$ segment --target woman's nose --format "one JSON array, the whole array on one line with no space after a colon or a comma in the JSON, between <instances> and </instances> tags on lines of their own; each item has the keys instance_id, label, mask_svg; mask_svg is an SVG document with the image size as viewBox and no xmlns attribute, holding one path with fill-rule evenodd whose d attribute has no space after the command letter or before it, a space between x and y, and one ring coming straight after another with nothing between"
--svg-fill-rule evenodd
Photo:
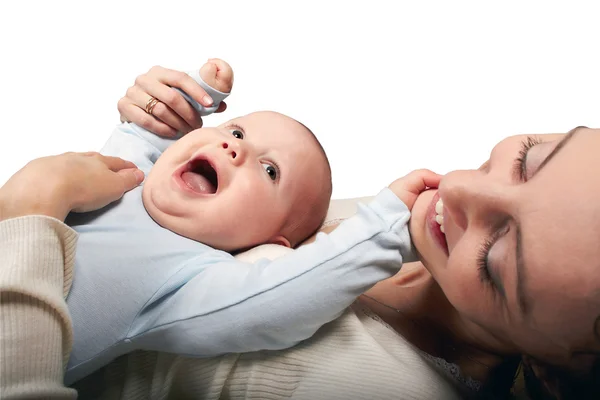
<instances>
[{"instance_id":1,"label":"woman's nose","mask_svg":"<svg viewBox=\"0 0 600 400\"><path fill-rule=\"evenodd\" d=\"M237 166L242 165L245 159L247 151L245 147L240 140L234 138L231 140L226 140L222 142L221 147L225 152L230 162Z\"/></svg>"},{"instance_id":2,"label":"woman's nose","mask_svg":"<svg viewBox=\"0 0 600 400\"><path fill-rule=\"evenodd\" d=\"M500 181L480 170L460 170L449 173L442 178L438 191L444 205L444 213L459 227L464 231L472 223L477 222L487 224L501 212L509 212L511 188L504 182Z\"/></svg>"}]
</instances>

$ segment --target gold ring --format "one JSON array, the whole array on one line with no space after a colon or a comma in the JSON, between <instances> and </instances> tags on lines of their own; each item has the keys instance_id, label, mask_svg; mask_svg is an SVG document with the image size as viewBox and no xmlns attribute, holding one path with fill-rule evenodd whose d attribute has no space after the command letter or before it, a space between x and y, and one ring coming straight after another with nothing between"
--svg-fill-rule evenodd
<instances>
[{"instance_id":1,"label":"gold ring","mask_svg":"<svg viewBox=\"0 0 600 400\"><path fill-rule=\"evenodd\" d=\"M145 110L148 114L153 115L153 109L159 101L159 100L154 97L151 96L149 100L147 102L145 108Z\"/></svg>"}]
</instances>

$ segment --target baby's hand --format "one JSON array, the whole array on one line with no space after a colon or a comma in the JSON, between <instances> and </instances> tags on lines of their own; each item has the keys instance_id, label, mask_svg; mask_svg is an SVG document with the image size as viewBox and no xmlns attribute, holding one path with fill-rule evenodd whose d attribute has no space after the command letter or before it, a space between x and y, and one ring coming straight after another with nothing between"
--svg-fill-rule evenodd
<instances>
[{"instance_id":1,"label":"baby's hand","mask_svg":"<svg viewBox=\"0 0 600 400\"><path fill-rule=\"evenodd\" d=\"M413 171L407 175L394 181L389 187L405 204L411 211L419 194L429 188L437 188L440 182L441 176L429 170L423 169Z\"/></svg>"},{"instance_id":2,"label":"baby's hand","mask_svg":"<svg viewBox=\"0 0 600 400\"><path fill-rule=\"evenodd\" d=\"M229 64L222 60L215 58L211 58L201 68L199 72L202 79L206 84L219 91L225 93L229 93L232 88L234 78L233 71Z\"/></svg>"}]
</instances>

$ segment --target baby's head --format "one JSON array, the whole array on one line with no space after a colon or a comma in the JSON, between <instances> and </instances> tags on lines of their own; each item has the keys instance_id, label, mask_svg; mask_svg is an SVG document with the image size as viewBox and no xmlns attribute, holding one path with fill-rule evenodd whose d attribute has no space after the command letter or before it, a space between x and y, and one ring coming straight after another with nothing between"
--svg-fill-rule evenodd
<instances>
[{"instance_id":1,"label":"baby's head","mask_svg":"<svg viewBox=\"0 0 600 400\"><path fill-rule=\"evenodd\" d=\"M332 190L330 166L321 145L309 129L295 120L279 113L266 111L254 113L234 119L218 127L198 129L181 138L164 152L153 167L144 184L143 197L145 208L154 220L165 228L186 237L226 251L235 251L266 243L273 243L294 247L318 229L326 214Z\"/></svg>"}]
</instances>

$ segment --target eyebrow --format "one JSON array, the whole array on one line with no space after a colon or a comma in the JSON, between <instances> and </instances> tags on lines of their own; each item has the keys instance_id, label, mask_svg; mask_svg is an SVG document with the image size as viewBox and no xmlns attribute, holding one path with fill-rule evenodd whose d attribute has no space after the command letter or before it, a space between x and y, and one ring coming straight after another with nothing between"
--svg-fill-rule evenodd
<instances>
[{"instance_id":1,"label":"eyebrow","mask_svg":"<svg viewBox=\"0 0 600 400\"><path fill-rule=\"evenodd\" d=\"M537 175L545 165L567 144L575 135L578 132L583 129L588 127L582 126L578 126L567 133L567 134L557 145L544 161L543 161L535 172Z\"/></svg>"},{"instance_id":2,"label":"eyebrow","mask_svg":"<svg viewBox=\"0 0 600 400\"><path fill-rule=\"evenodd\" d=\"M524 261L522 240L521 227L517 221L516 240L516 262L517 284L516 293L518 305L522 315L527 315L531 308L532 298L527 293L525 289L527 281L525 276L526 266ZM557 154L581 129L587 127L579 126L568 132L568 133L556 146L548 156L540 165L536 172L536 176L542 168Z\"/></svg>"}]
</instances>

